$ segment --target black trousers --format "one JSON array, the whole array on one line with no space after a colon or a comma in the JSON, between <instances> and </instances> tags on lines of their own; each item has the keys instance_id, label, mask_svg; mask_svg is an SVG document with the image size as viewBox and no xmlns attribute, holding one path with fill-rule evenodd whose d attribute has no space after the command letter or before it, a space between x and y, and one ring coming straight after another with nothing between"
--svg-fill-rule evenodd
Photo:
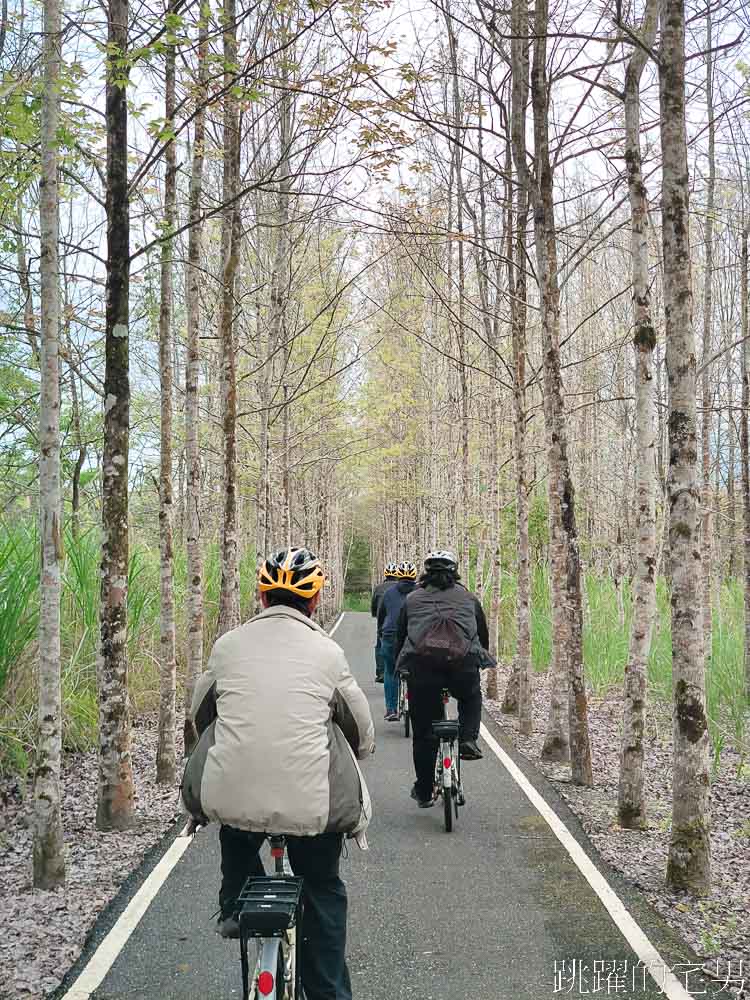
<instances>
[{"instance_id":1,"label":"black trousers","mask_svg":"<svg viewBox=\"0 0 750 1000\"><path fill-rule=\"evenodd\" d=\"M409 705L413 736L413 758L416 777L417 792L421 798L428 798L432 796L435 764L439 741L432 733L432 722L443 718L442 690L447 688L458 703L459 740L476 739L479 734L481 720L482 698L478 668L450 675L440 676L424 674L409 680Z\"/></svg>"},{"instance_id":2,"label":"black trousers","mask_svg":"<svg viewBox=\"0 0 750 1000\"><path fill-rule=\"evenodd\" d=\"M294 873L304 879L303 888L304 912L302 926L301 971L306 1000L352 1000L351 983L345 959L347 915L347 896L345 886L338 873L343 837L338 834L323 834L318 836L287 838L287 847L290 864ZM249 875L264 875L265 871L259 856L259 850L265 838L263 834L251 833L222 825L220 833L222 882L219 899L223 917L229 914Z\"/></svg>"}]
</instances>

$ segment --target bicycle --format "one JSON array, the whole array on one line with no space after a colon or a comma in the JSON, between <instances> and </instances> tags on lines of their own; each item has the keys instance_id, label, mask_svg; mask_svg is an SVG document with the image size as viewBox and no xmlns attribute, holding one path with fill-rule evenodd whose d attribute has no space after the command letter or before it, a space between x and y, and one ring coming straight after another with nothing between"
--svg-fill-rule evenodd
<instances>
[{"instance_id":1,"label":"bicycle","mask_svg":"<svg viewBox=\"0 0 750 1000\"><path fill-rule=\"evenodd\" d=\"M400 674L399 685L398 718L403 721L404 727L404 735L407 739L410 734L409 696L407 678Z\"/></svg>"},{"instance_id":2,"label":"bicycle","mask_svg":"<svg viewBox=\"0 0 750 1000\"><path fill-rule=\"evenodd\" d=\"M440 739L436 758L433 797L434 801L442 796L444 809L444 820L446 832L452 832L454 824L458 819L459 807L466 804L461 779L461 767L460 754L456 745L458 740L459 726L458 720L448 718L447 708L450 697L449 691L445 689L442 691L443 711L443 719L432 722L432 732Z\"/></svg>"},{"instance_id":3,"label":"bicycle","mask_svg":"<svg viewBox=\"0 0 750 1000\"><path fill-rule=\"evenodd\" d=\"M276 872L271 876L250 876L238 898L236 913L240 929L240 944L242 975L242 1000L301 1000L302 996L299 930L303 912L302 890L303 880L289 873L285 864L286 836L271 836L269 839ZM257 951L253 979L250 979L249 941L256 942Z\"/></svg>"}]
</instances>

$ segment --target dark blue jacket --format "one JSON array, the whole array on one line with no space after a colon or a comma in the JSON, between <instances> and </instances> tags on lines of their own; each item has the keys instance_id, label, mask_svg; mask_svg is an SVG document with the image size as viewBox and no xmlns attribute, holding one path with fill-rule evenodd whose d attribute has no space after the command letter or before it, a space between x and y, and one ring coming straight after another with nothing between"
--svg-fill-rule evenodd
<instances>
[{"instance_id":1,"label":"dark blue jacket","mask_svg":"<svg viewBox=\"0 0 750 1000\"><path fill-rule=\"evenodd\" d=\"M414 580L400 580L396 586L388 589L382 597L378 610L378 630L385 638L395 638L397 631L400 612L409 593L415 588L416 584Z\"/></svg>"}]
</instances>

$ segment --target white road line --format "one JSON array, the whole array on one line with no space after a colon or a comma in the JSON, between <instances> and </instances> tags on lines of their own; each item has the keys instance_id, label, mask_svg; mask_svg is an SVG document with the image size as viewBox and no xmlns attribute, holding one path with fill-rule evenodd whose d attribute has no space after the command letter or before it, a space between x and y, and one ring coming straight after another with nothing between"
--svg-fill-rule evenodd
<instances>
[{"instance_id":1,"label":"white road line","mask_svg":"<svg viewBox=\"0 0 750 1000\"><path fill-rule=\"evenodd\" d=\"M483 723L480 731L484 740L533 805L546 821L555 835L592 888L639 959L649 971L663 994L671 1000L691 1000L691 995L669 969L666 963L606 880L556 813L545 801L513 761L492 736Z\"/></svg>"},{"instance_id":2,"label":"white road line","mask_svg":"<svg viewBox=\"0 0 750 1000\"><path fill-rule=\"evenodd\" d=\"M80 975L61 1000L88 1000L100 985L161 887L191 842L193 837L186 836L187 825L154 868L133 897L110 931L98 947Z\"/></svg>"},{"instance_id":3,"label":"white road line","mask_svg":"<svg viewBox=\"0 0 750 1000\"><path fill-rule=\"evenodd\" d=\"M329 632L329 636L333 636L333 635L341 623L346 613L342 611L339 617Z\"/></svg>"}]
</instances>

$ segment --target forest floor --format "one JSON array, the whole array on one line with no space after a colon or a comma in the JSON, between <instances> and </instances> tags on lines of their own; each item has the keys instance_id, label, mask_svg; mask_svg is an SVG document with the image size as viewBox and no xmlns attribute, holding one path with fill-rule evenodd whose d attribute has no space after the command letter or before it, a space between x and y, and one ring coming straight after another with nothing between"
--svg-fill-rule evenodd
<instances>
[{"instance_id":1,"label":"forest floor","mask_svg":"<svg viewBox=\"0 0 750 1000\"><path fill-rule=\"evenodd\" d=\"M99 772L96 751L68 754L63 757L63 819L67 864L67 885L49 892L32 888L32 788L17 781L0 781L0 911L3 915L3 933L0 937L0 1000L37 1000L56 990L67 970L77 958L99 914L115 896L120 886L174 822L178 811L178 788L157 785L155 779L157 736L156 719L140 717L132 723L132 751L137 813L135 829L121 833L99 833L94 826ZM178 763L183 750L179 739Z\"/></svg>"},{"instance_id":2,"label":"forest floor","mask_svg":"<svg viewBox=\"0 0 750 1000\"><path fill-rule=\"evenodd\" d=\"M712 890L710 896L700 901L670 890L664 884L671 828L672 731L670 706L659 703L650 704L646 730L646 793L648 805L648 828L643 831L624 830L616 822L622 701L619 691L612 691L604 697L589 697L589 724L595 784L591 789L571 785L569 766L544 764L539 760L547 719L549 701L547 675L534 674L533 734L529 737L519 735L516 717L502 714L499 703L485 698L485 708L510 736L516 749L550 779L577 817L603 859L646 897L654 908L677 930L702 960L707 975L727 983L726 996L750 997L750 763L733 747L725 747L711 777L711 810ZM497 667L501 699L511 670L507 665Z\"/></svg>"}]
</instances>

